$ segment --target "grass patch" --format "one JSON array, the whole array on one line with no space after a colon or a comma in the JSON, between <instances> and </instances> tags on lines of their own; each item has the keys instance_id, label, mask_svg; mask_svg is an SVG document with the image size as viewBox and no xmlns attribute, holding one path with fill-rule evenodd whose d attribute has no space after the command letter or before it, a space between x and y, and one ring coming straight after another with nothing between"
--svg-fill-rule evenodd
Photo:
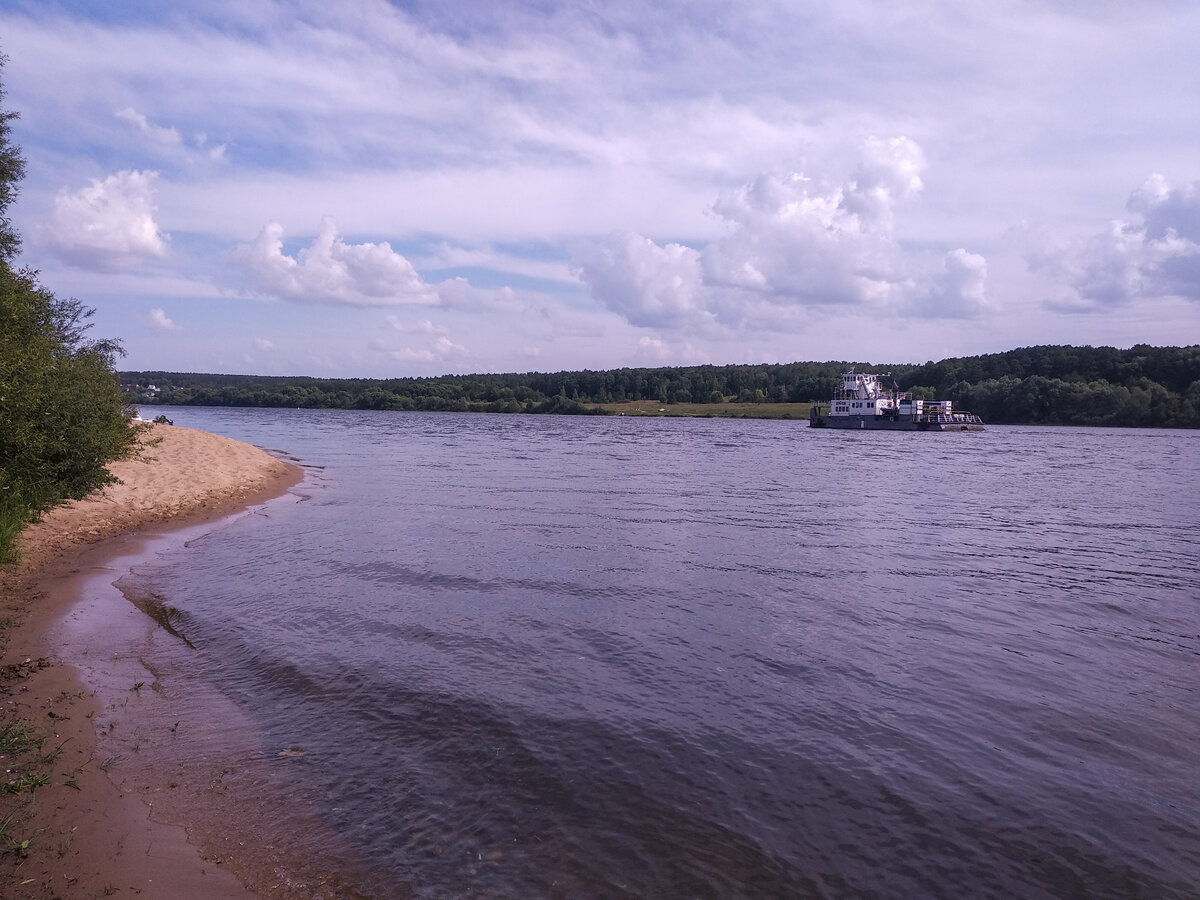
<instances>
[{"instance_id":1,"label":"grass patch","mask_svg":"<svg viewBox=\"0 0 1200 900\"><path fill-rule=\"evenodd\" d=\"M24 527L30 520L31 510L16 496L6 491L0 494L0 564L11 564L18 561L17 538Z\"/></svg>"},{"instance_id":2,"label":"grass patch","mask_svg":"<svg viewBox=\"0 0 1200 900\"><path fill-rule=\"evenodd\" d=\"M53 768L61 753L62 744L47 752L46 745L49 734L22 722L0 726L0 769L4 772L0 787L0 853L11 853L19 858L28 856L31 848L32 838L20 839L20 835L13 835L14 829L28 827L35 805L34 794L38 789L51 783Z\"/></svg>"},{"instance_id":3,"label":"grass patch","mask_svg":"<svg viewBox=\"0 0 1200 900\"><path fill-rule=\"evenodd\" d=\"M0 766L4 771L4 777L0 784L0 794L19 794L25 791L32 792L50 782L53 764L59 755L62 746L47 752L44 748L49 735L24 723L19 722L0 727Z\"/></svg>"},{"instance_id":4,"label":"grass patch","mask_svg":"<svg viewBox=\"0 0 1200 900\"><path fill-rule=\"evenodd\" d=\"M0 760L23 756L32 751L40 750L47 736L38 732L31 727L23 723L17 723L4 726L0 729Z\"/></svg>"}]
</instances>

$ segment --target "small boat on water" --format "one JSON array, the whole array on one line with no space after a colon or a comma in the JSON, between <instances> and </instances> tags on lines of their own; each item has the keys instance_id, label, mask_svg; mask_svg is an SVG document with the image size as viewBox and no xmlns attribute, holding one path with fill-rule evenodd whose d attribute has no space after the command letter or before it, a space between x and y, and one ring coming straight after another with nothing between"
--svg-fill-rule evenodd
<instances>
[{"instance_id":1,"label":"small boat on water","mask_svg":"<svg viewBox=\"0 0 1200 900\"><path fill-rule=\"evenodd\" d=\"M810 427L829 428L916 431L986 431L985 426L979 416L963 411L955 411L950 400L930 401L913 399L911 392L902 392L894 382L887 389L885 379L891 376L850 371L842 375L842 385L828 405L813 404L810 411Z\"/></svg>"}]
</instances>

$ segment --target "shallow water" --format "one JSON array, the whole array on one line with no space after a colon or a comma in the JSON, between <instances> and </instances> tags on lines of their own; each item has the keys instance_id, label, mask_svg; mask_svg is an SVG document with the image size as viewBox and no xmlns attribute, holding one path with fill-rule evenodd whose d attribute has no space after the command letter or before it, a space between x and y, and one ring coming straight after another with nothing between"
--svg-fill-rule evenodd
<instances>
[{"instance_id":1,"label":"shallow water","mask_svg":"<svg viewBox=\"0 0 1200 900\"><path fill-rule=\"evenodd\" d=\"M212 841L270 862L260 886L286 892L436 897L1194 896L1200 884L1200 432L994 427L984 434L839 433L790 422L175 408L174 422L284 450L310 468L294 495L139 563L126 591L167 608L174 635L154 627L136 651L156 674L154 697L126 698L120 729L142 736L136 751L126 744L113 770L156 790L164 815L187 819Z\"/></svg>"}]
</instances>

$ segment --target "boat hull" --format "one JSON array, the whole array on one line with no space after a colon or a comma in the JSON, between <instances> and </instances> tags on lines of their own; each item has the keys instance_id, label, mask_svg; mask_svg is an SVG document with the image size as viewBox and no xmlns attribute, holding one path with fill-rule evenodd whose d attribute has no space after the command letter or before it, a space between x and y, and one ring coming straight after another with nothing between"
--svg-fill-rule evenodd
<instances>
[{"instance_id":1,"label":"boat hull","mask_svg":"<svg viewBox=\"0 0 1200 900\"><path fill-rule=\"evenodd\" d=\"M810 421L811 427L853 430L923 431L946 432L955 432L970 431L979 432L987 430L984 425L970 422L951 422L941 423L937 422L915 421L910 418L899 418L868 416L815 416Z\"/></svg>"}]
</instances>

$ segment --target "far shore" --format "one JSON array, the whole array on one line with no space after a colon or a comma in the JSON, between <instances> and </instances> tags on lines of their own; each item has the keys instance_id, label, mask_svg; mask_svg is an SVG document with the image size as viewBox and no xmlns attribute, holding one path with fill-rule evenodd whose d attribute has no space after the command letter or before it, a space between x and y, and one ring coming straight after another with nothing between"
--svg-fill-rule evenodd
<instances>
[{"instance_id":1,"label":"far shore","mask_svg":"<svg viewBox=\"0 0 1200 900\"><path fill-rule=\"evenodd\" d=\"M610 415L631 416L705 418L799 419L807 421L812 404L807 402L750 402L728 401L720 403L666 402L655 400L640 400L602 403L586 403L587 407L600 410Z\"/></svg>"},{"instance_id":2,"label":"far shore","mask_svg":"<svg viewBox=\"0 0 1200 900\"><path fill-rule=\"evenodd\" d=\"M119 791L102 769L92 717L98 704L68 659L58 658L59 648L47 645L47 632L76 602L80 580L135 544L139 532L192 526L224 517L279 496L302 479L302 470L251 445L192 429L157 424L146 429L138 455L108 467L121 482L56 508L23 532L19 540L20 562L0 569L0 732L28 729L44 738L36 776L50 775L43 784L0 795L0 823L9 817L1 832L0 896L15 898L138 896L145 898L225 898L254 896L216 859L206 859L188 841L182 828L153 822L142 796ZM18 765L15 757L2 759L4 770Z\"/></svg>"}]
</instances>

